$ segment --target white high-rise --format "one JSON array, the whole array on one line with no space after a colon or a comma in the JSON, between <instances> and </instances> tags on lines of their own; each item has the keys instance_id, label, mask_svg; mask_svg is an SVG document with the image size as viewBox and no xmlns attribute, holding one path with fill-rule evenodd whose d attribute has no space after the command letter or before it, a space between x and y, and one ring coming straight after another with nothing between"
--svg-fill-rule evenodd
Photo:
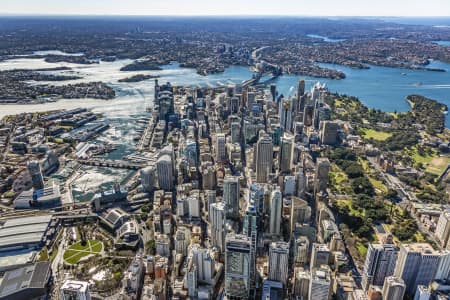
<instances>
[{"instance_id":1,"label":"white high-rise","mask_svg":"<svg viewBox=\"0 0 450 300\"><path fill-rule=\"evenodd\" d=\"M71 280L66 280L61 288L61 299L64 300L90 300L91 298L89 288L89 282Z\"/></svg>"},{"instance_id":2,"label":"white high-rise","mask_svg":"<svg viewBox=\"0 0 450 300\"><path fill-rule=\"evenodd\" d=\"M270 280L277 281L281 282L285 286L287 282L288 275L289 255L289 244L285 242L272 242L269 249L269 260L268 279Z\"/></svg>"},{"instance_id":3,"label":"white high-rise","mask_svg":"<svg viewBox=\"0 0 450 300\"><path fill-rule=\"evenodd\" d=\"M418 285L428 285L433 280L440 261L441 253L433 249L431 245L427 243L415 243L413 244L402 244L398 256L397 263L395 268L394 275L402 279L406 285L406 289L405 293L408 295L413 296L416 290Z\"/></svg>"},{"instance_id":4,"label":"white high-rise","mask_svg":"<svg viewBox=\"0 0 450 300\"><path fill-rule=\"evenodd\" d=\"M383 300L396 300L403 299L405 292L406 286L404 281L400 278L394 276L390 276L385 278L384 284L382 290Z\"/></svg>"},{"instance_id":5,"label":"white high-rise","mask_svg":"<svg viewBox=\"0 0 450 300\"><path fill-rule=\"evenodd\" d=\"M157 161L157 165L158 183L160 188L166 191L170 191L173 190L174 186L173 181L174 181L172 160L170 156L166 154L163 154Z\"/></svg>"},{"instance_id":6,"label":"white high-rise","mask_svg":"<svg viewBox=\"0 0 450 300\"><path fill-rule=\"evenodd\" d=\"M154 189L156 173L156 169L154 165L151 165L143 169L141 169L140 174L141 183L144 191L147 192L152 192Z\"/></svg>"},{"instance_id":7,"label":"white high-rise","mask_svg":"<svg viewBox=\"0 0 450 300\"><path fill-rule=\"evenodd\" d=\"M225 249L225 239L226 231L225 226L226 214L225 205L220 202L218 203L214 203L210 205L209 217L211 234L211 241L213 246L218 248L219 251L223 252Z\"/></svg>"},{"instance_id":8,"label":"white high-rise","mask_svg":"<svg viewBox=\"0 0 450 300\"><path fill-rule=\"evenodd\" d=\"M211 284L213 281L215 269L215 262L208 249L202 248L197 244L192 245L192 262L196 265L197 271L197 276L198 282L202 283Z\"/></svg>"},{"instance_id":9,"label":"white high-rise","mask_svg":"<svg viewBox=\"0 0 450 300\"><path fill-rule=\"evenodd\" d=\"M226 206L227 216L234 217L239 217L239 209L240 189L239 178L231 176L226 176L223 182L223 201Z\"/></svg>"},{"instance_id":10,"label":"white high-rise","mask_svg":"<svg viewBox=\"0 0 450 300\"><path fill-rule=\"evenodd\" d=\"M270 205L270 222L269 233L275 235L279 235L281 231L281 227L282 205L282 195L280 191L279 190L275 190L271 192Z\"/></svg>"},{"instance_id":11,"label":"white high-rise","mask_svg":"<svg viewBox=\"0 0 450 300\"><path fill-rule=\"evenodd\" d=\"M362 285L363 289L367 290L370 285L382 286L384 282L385 277L392 276L394 272L398 252L395 246L391 244L369 244L364 267L362 281Z\"/></svg>"},{"instance_id":12,"label":"white high-rise","mask_svg":"<svg viewBox=\"0 0 450 300\"><path fill-rule=\"evenodd\" d=\"M266 183L269 175L272 171L273 161L273 145L271 137L267 134L263 134L260 138L257 143L256 150L255 162L256 162L255 166L256 170L256 182L261 183Z\"/></svg>"},{"instance_id":13,"label":"white high-rise","mask_svg":"<svg viewBox=\"0 0 450 300\"><path fill-rule=\"evenodd\" d=\"M447 211L442 212L440 216L436 227L435 234L436 237L443 247L446 247L448 243L450 234L450 210L445 210Z\"/></svg>"}]
</instances>

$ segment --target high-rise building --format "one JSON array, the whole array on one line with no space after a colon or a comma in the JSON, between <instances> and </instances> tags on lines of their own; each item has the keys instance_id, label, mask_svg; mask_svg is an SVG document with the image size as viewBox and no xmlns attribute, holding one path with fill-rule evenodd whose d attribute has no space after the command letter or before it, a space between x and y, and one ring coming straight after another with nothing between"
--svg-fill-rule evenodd
<instances>
[{"instance_id":1,"label":"high-rise building","mask_svg":"<svg viewBox=\"0 0 450 300\"><path fill-rule=\"evenodd\" d=\"M223 201L226 207L227 216L234 218L239 216L239 209L240 189L239 178L231 176L226 176L223 182Z\"/></svg>"},{"instance_id":2,"label":"high-rise building","mask_svg":"<svg viewBox=\"0 0 450 300\"><path fill-rule=\"evenodd\" d=\"M297 196L301 198L305 196L307 186L306 177L302 168L298 171L297 176L297 183L296 181L297 187L296 185L297 192Z\"/></svg>"},{"instance_id":3,"label":"high-rise building","mask_svg":"<svg viewBox=\"0 0 450 300\"><path fill-rule=\"evenodd\" d=\"M157 167L158 183L160 188L166 191L170 191L174 189L174 184L173 179L174 181L173 172L173 164L172 159L169 155L165 154L164 153L157 161Z\"/></svg>"},{"instance_id":4,"label":"high-rise building","mask_svg":"<svg viewBox=\"0 0 450 300\"><path fill-rule=\"evenodd\" d=\"M329 265L323 265L321 266L312 268L311 273L311 278L309 292L309 300L331 300L331 271Z\"/></svg>"},{"instance_id":5,"label":"high-rise building","mask_svg":"<svg viewBox=\"0 0 450 300\"><path fill-rule=\"evenodd\" d=\"M155 184L156 170L154 165L152 165L140 170L140 175L141 183L144 191L149 193L153 191L154 189Z\"/></svg>"},{"instance_id":6,"label":"high-rise building","mask_svg":"<svg viewBox=\"0 0 450 300\"><path fill-rule=\"evenodd\" d=\"M329 158L317 158L316 165L316 169L314 185L314 193L316 194L322 191L326 191L326 190L328 183L329 177L330 163L328 159Z\"/></svg>"},{"instance_id":7,"label":"high-rise building","mask_svg":"<svg viewBox=\"0 0 450 300\"><path fill-rule=\"evenodd\" d=\"M322 265L328 265L329 263L330 251L327 245L323 244L313 243L311 258L311 264L310 262L311 269L320 267Z\"/></svg>"},{"instance_id":8,"label":"high-rise building","mask_svg":"<svg viewBox=\"0 0 450 300\"><path fill-rule=\"evenodd\" d=\"M31 177L32 183L33 188L37 190L39 189L43 189L44 187L44 181L43 176L39 162L40 161L30 161L27 166L28 168L29 173Z\"/></svg>"},{"instance_id":9,"label":"high-rise building","mask_svg":"<svg viewBox=\"0 0 450 300\"><path fill-rule=\"evenodd\" d=\"M333 145L337 144L338 140L338 134L339 126L336 122L330 121L324 121L320 122L321 129L321 133L320 137L322 144L327 145Z\"/></svg>"},{"instance_id":10,"label":"high-rise building","mask_svg":"<svg viewBox=\"0 0 450 300\"><path fill-rule=\"evenodd\" d=\"M239 143L240 141L240 123L236 122L232 122L230 128L231 126L230 132L231 130L231 142L234 143Z\"/></svg>"},{"instance_id":11,"label":"high-rise building","mask_svg":"<svg viewBox=\"0 0 450 300\"><path fill-rule=\"evenodd\" d=\"M64 300L90 300L91 298L89 288L89 282L70 280L66 280L68 281L65 281L61 288L60 293L61 291L61 299Z\"/></svg>"},{"instance_id":12,"label":"high-rise building","mask_svg":"<svg viewBox=\"0 0 450 300\"><path fill-rule=\"evenodd\" d=\"M296 197L291 197L291 225L290 223L291 232L293 232L295 228L295 224L297 223L302 224L310 222L311 214L311 208L308 203L308 202L300 198Z\"/></svg>"},{"instance_id":13,"label":"high-rise building","mask_svg":"<svg viewBox=\"0 0 450 300\"><path fill-rule=\"evenodd\" d=\"M299 264L304 265L308 262L309 262L309 247L310 243L308 238L305 236L300 236L295 239L294 244L294 258L295 262Z\"/></svg>"},{"instance_id":14,"label":"high-rise building","mask_svg":"<svg viewBox=\"0 0 450 300\"><path fill-rule=\"evenodd\" d=\"M294 105L293 104L292 98L288 97L290 98L284 98L280 101L279 105L279 109L280 127L285 131L291 132L292 130L293 120L292 118Z\"/></svg>"},{"instance_id":15,"label":"high-rise building","mask_svg":"<svg viewBox=\"0 0 450 300\"><path fill-rule=\"evenodd\" d=\"M216 203L210 204L209 218L210 222L211 238L212 245L222 252L225 251L225 239L226 231L225 227L226 213L226 209L224 204L220 202Z\"/></svg>"},{"instance_id":16,"label":"high-rise building","mask_svg":"<svg viewBox=\"0 0 450 300\"><path fill-rule=\"evenodd\" d=\"M435 276L434 275L435 280L440 281L444 281L448 282L450 279L450 250L446 250L441 253L441 254L438 267Z\"/></svg>"},{"instance_id":17,"label":"high-rise building","mask_svg":"<svg viewBox=\"0 0 450 300\"><path fill-rule=\"evenodd\" d=\"M183 226L179 226L177 229L175 236L175 250L177 254L181 254L186 257L187 253L188 247L190 243L190 239L191 233L189 229Z\"/></svg>"},{"instance_id":18,"label":"high-rise building","mask_svg":"<svg viewBox=\"0 0 450 300\"><path fill-rule=\"evenodd\" d=\"M281 233L281 229L282 207L282 195L280 191L279 190L275 190L271 192L270 205L270 222L269 233L274 235L278 235Z\"/></svg>"},{"instance_id":19,"label":"high-rise building","mask_svg":"<svg viewBox=\"0 0 450 300\"><path fill-rule=\"evenodd\" d=\"M255 160L256 164L256 182L261 183L267 183L268 175L272 172L273 160L273 144L270 135L264 134L260 138L257 143L256 155Z\"/></svg>"},{"instance_id":20,"label":"high-rise building","mask_svg":"<svg viewBox=\"0 0 450 300\"><path fill-rule=\"evenodd\" d=\"M435 234L436 237L443 247L446 247L448 243L450 234L450 210L445 210L447 211L442 212L440 216L436 227Z\"/></svg>"},{"instance_id":21,"label":"high-rise building","mask_svg":"<svg viewBox=\"0 0 450 300\"><path fill-rule=\"evenodd\" d=\"M247 236L229 233L226 238L225 268L225 294L228 299L249 299L250 289L249 291L250 283L250 277L251 241Z\"/></svg>"},{"instance_id":22,"label":"high-rise building","mask_svg":"<svg viewBox=\"0 0 450 300\"><path fill-rule=\"evenodd\" d=\"M221 133L218 133L216 136L216 145L215 149L216 153L216 161L219 162L226 161L227 158L226 153L226 139L225 134Z\"/></svg>"},{"instance_id":23,"label":"high-rise building","mask_svg":"<svg viewBox=\"0 0 450 300\"><path fill-rule=\"evenodd\" d=\"M297 90L297 97L299 100L301 96L302 97L305 93L305 80L301 79L300 79L298 83Z\"/></svg>"},{"instance_id":24,"label":"high-rise building","mask_svg":"<svg viewBox=\"0 0 450 300\"><path fill-rule=\"evenodd\" d=\"M268 278L269 280L281 282L284 286L286 285L288 276L289 254L289 244L285 242L272 242L269 248L269 259Z\"/></svg>"},{"instance_id":25,"label":"high-rise building","mask_svg":"<svg viewBox=\"0 0 450 300\"><path fill-rule=\"evenodd\" d=\"M406 285L405 293L408 295L413 296L416 290L418 285L428 285L433 280L439 264L441 255L438 251L434 250L430 244L426 243L415 243L413 244L402 244L398 256L397 263L395 268L394 275L402 279Z\"/></svg>"},{"instance_id":26,"label":"high-rise building","mask_svg":"<svg viewBox=\"0 0 450 300\"><path fill-rule=\"evenodd\" d=\"M401 278L393 276L388 276L390 277L386 277L384 283L382 292L383 298L383 300L396 300L403 299L404 297L405 292L406 288L405 282Z\"/></svg>"},{"instance_id":27,"label":"high-rise building","mask_svg":"<svg viewBox=\"0 0 450 300\"><path fill-rule=\"evenodd\" d=\"M294 271L294 293L295 299L301 299L308 300L309 298L309 288L311 279L311 275L309 271L302 268L296 268Z\"/></svg>"},{"instance_id":28,"label":"high-rise building","mask_svg":"<svg viewBox=\"0 0 450 300\"><path fill-rule=\"evenodd\" d=\"M279 162L279 171L282 173L290 173L292 168L292 161L294 146L294 139L292 135L288 134L285 133L282 138L281 141L280 153Z\"/></svg>"},{"instance_id":29,"label":"high-rise building","mask_svg":"<svg viewBox=\"0 0 450 300\"><path fill-rule=\"evenodd\" d=\"M190 196L187 201L188 201L189 215L190 218L199 218L200 216L200 200L197 194L192 196Z\"/></svg>"},{"instance_id":30,"label":"high-rise building","mask_svg":"<svg viewBox=\"0 0 450 300\"><path fill-rule=\"evenodd\" d=\"M398 252L395 246L391 244L369 244L364 267L362 281L362 287L367 291L369 285L373 285L382 286L384 282L385 277L392 276L394 272Z\"/></svg>"},{"instance_id":31,"label":"high-rise building","mask_svg":"<svg viewBox=\"0 0 450 300\"><path fill-rule=\"evenodd\" d=\"M431 291L429 287L428 286L420 285L417 288L414 298L414 300L430 300L431 295Z\"/></svg>"},{"instance_id":32,"label":"high-rise building","mask_svg":"<svg viewBox=\"0 0 450 300\"><path fill-rule=\"evenodd\" d=\"M256 278L256 251L258 235L258 214L257 207L255 204L254 199L249 199L249 202L245 214L243 228L243 234L250 238L251 243L250 260L250 297L253 298L254 294Z\"/></svg>"},{"instance_id":33,"label":"high-rise building","mask_svg":"<svg viewBox=\"0 0 450 300\"><path fill-rule=\"evenodd\" d=\"M214 259L211 255L210 251L208 249L202 248L197 244L192 245L192 262L196 265L197 273L197 281L201 283L212 284L215 272L215 263Z\"/></svg>"}]
</instances>

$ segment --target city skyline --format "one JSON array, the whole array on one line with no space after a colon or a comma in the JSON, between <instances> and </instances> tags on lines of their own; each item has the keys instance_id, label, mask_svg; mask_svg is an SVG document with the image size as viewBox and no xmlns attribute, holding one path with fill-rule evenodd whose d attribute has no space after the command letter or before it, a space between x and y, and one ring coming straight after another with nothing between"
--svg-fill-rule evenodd
<instances>
[{"instance_id":1,"label":"city skyline","mask_svg":"<svg viewBox=\"0 0 450 300\"><path fill-rule=\"evenodd\" d=\"M202 0L196 1L185 1L179 0L157 1L131 0L126 2L101 0L93 2L85 0L73 1L66 1L44 0L39 2L28 0L5 0L0 9L0 14L14 15L128 15L201 16L265 16L374 16L437 17L450 16L450 2L443 0L432 0L428 1L416 0L408 1L402 0L393 2L386 0L362 4L361 1L353 0L338 1L320 0L314 2L285 0L263 4L254 0L243 2L233 0L221 3Z\"/></svg>"}]
</instances>

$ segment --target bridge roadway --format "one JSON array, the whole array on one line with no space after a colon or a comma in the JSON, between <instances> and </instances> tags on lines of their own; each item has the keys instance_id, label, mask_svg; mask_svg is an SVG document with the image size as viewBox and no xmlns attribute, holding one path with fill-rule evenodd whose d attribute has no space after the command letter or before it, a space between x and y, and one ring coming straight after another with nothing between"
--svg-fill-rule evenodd
<instances>
[{"instance_id":1,"label":"bridge roadway","mask_svg":"<svg viewBox=\"0 0 450 300\"><path fill-rule=\"evenodd\" d=\"M145 163L130 162L119 160L96 159L95 159L89 159L85 160L79 160L77 161L81 164L93 166L104 167L117 168L134 170L138 170L145 167Z\"/></svg>"}]
</instances>

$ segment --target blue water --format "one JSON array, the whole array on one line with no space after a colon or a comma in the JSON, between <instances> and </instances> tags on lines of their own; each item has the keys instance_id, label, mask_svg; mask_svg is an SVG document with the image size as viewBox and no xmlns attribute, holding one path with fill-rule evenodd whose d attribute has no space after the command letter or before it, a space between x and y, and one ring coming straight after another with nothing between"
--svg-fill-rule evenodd
<instances>
[{"instance_id":1,"label":"blue water","mask_svg":"<svg viewBox=\"0 0 450 300\"><path fill-rule=\"evenodd\" d=\"M321 66L342 71L346 74L346 78L342 80L335 80L314 78L310 77L289 75L280 77L275 81L278 91L286 96L293 95L295 86L300 78L304 78L310 86L318 81L325 82L331 91L358 97L366 105L371 108L376 108L385 111L396 111L400 112L409 110L409 106L405 99L408 94L419 94L439 101L446 104L450 107L450 72L437 72L418 70L411 70L373 66L369 69L360 70L338 65L328 64L320 64ZM450 71L450 64L437 61L433 61L428 67L445 69ZM450 121L448 118L445 125L450 128Z\"/></svg>"},{"instance_id":2,"label":"blue water","mask_svg":"<svg viewBox=\"0 0 450 300\"><path fill-rule=\"evenodd\" d=\"M450 41L433 41L433 43L435 43L439 45L446 46L450 46Z\"/></svg>"},{"instance_id":3,"label":"blue water","mask_svg":"<svg viewBox=\"0 0 450 300\"><path fill-rule=\"evenodd\" d=\"M308 37L312 38L316 38L321 39L326 42L330 42L333 43L345 41L345 39L335 39L319 35L313 34L307 34Z\"/></svg>"}]
</instances>

